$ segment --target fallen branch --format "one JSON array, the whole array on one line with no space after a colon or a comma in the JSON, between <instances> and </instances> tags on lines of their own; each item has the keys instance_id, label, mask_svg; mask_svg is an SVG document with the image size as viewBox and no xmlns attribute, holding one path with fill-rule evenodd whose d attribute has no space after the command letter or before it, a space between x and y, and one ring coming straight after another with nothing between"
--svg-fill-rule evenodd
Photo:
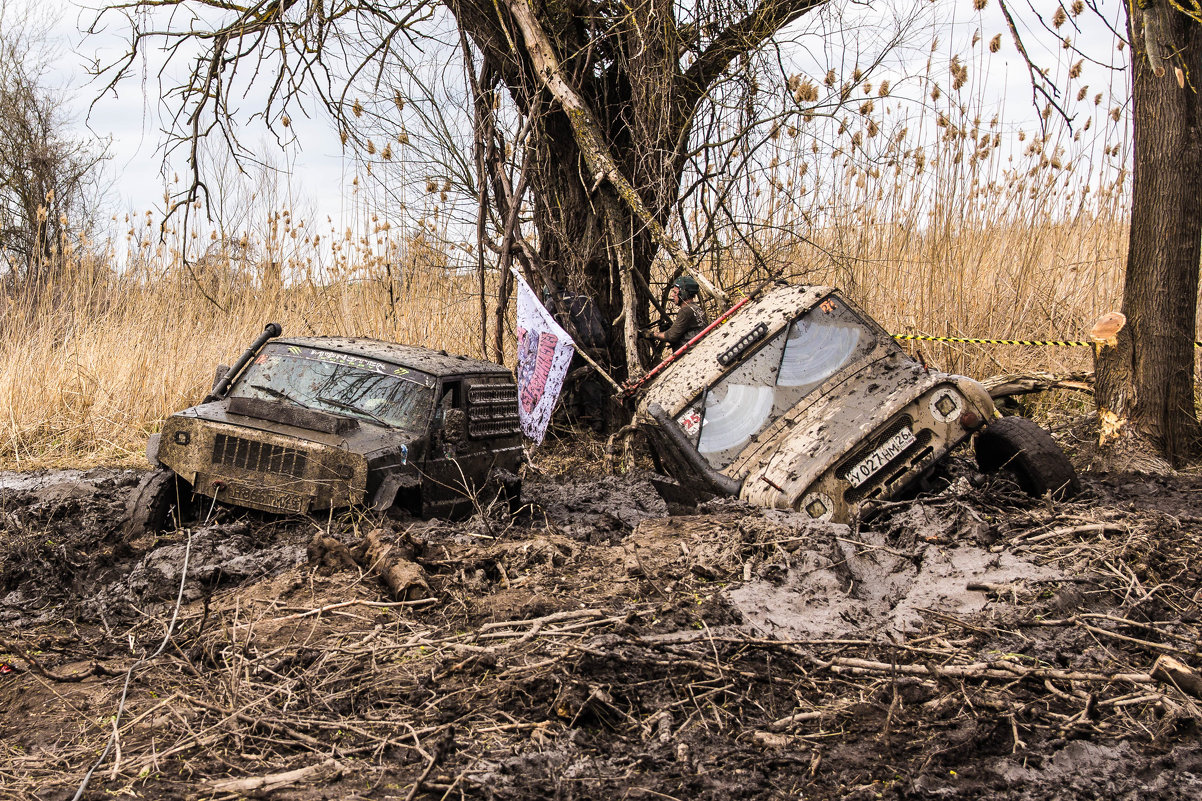
<instances>
[{"instance_id":1,"label":"fallen branch","mask_svg":"<svg viewBox=\"0 0 1202 801\"><path fill-rule=\"evenodd\" d=\"M1126 525L1111 523L1094 523L1088 524L1058 528L1044 533L1029 537L1018 536L1013 539L1011 543L1028 545L1059 537L1076 536L1087 534L1126 533L1130 530Z\"/></svg>"},{"instance_id":2,"label":"fallen branch","mask_svg":"<svg viewBox=\"0 0 1202 801\"><path fill-rule=\"evenodd\" d=\"M276 624L322 614L352 606L362 606L373 608L417 607L430 605L439 602L435 597L422 599L392 602L378 602L363 600L354 600L335 603L278 618L262 621L245 622L235 624L235 627L243 627L268 623L276 623Z\"/></svg>"},{"instance_id":3,"label":"fallen branch","mask_svg":"<svg viewBox=\"0 0 1202 801\"><path fill-rule=\"evenodd\" d=\"M1060 389L1078 391L1093 394L1093 374L1089 372L1077 372L1061 375L1040 372L1027 374L1005 374L984 379L982 383L994 399Z\"/></svg>"},{"instance_id":4,"label":"fallen branch","mask_svg":"<svg viewBox=\"0 0 1202 801\"><path fill-rule=\"evenodd\" d=\"M1018 678L1047 679L1070 681L1111 683L1115 682L1139 685L1155 684L1158 680L1148 673L1122 673L1110 674L1079 671L1070 671L1048 668L1029 668L1007 661L946 666L894 664L844 657L834 657L828 662L831 672L859 675L874 673L899 674L964 679L991 679L1012 681Z\"/></svg>"},{"instance_id":5,"label":"fallen branch","mask_svg":"<svg viewBox=\"0 0 1202 801\"><path fill-rule=\"evenodd\" d=\"M43 667L37 659L17 645L8 641L0 640L0 651L11 651L20 659L26 662L29 671L43 678L53 681L65 683L79 682L93 676L118 676L123 675L121 671L112 671L106 668L98 662L93 661L89 668L78 673L62 675L53 672Z\"/></svg>"},{"instance_id":6,"label":"fallen branch","mask_svg":"<svg viewBox=\"0 0 1202 801\"><path fill-rule=\"evenodd\" d=\"M311 779L335 779L344 771L344 766L333 758L309 766L289 771L248 778L211 782L209 786L213 792L241 795L253 792L270 792Z\"/></svg>"}]
</instances>

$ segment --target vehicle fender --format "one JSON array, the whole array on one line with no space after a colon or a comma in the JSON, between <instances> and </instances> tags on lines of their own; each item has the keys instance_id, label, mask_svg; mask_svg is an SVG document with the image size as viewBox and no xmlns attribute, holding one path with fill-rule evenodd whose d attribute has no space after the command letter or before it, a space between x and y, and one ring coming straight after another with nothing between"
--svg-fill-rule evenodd
<instances>
[{"instance_id":1,"label":"vehicle fender","mask_svg":"<svg viewBox=\"0 0 1202 801\"><path fill-rule=\"evenodd\" d=\"M678 453L716 494L738 496L743 485L743 480L732 478L714 469L685 437L683 432L673 419L669 418L660 404L652 402L646 410Z\"/></svg>"},{"instance_id":2,"label":"vehicle fender","mask_svg":"<svg viewBox=\"0 0 1202 801\"><path fill-rule=\"evenodd\" d=\"M961 392L982 416L984 420L988 421L1000 416L993 399L984 385L969 377L958 375L948 375Z\"/></svg>"},{"instance_id":3,"label":"vehicle fender","mask_svg":"<svg viewBox=\"0 0 1202 801\"><path fill-rule=\"evenodd\" d=\"M398 493L403 489L417 489L420 485L420 479L416 474L405 472L393 472L384 477L379 487L372 498L370 506L374 511L384 511L390 508L395 502Z\"/></svg>"}]
</instances>

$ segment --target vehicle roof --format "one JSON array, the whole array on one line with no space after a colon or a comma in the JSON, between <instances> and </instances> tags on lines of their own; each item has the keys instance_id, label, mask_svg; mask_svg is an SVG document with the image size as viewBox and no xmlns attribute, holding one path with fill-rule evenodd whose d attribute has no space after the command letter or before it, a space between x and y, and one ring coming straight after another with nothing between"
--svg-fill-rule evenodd
<instances>
[{"instance_id":1,"label":"vehicle roof","mask_svg":"<svg viewBox=\"0 0 1202 801\"><path fill-rule=\"evenodd\" d=\"M708 334L684 355L671 364L649 384L638 402L639 413L644 414L650 403L659 403L671 416L675 416L704 389L730 370L736 369L738 362L723 366L716 358L762 323L768 326L766 339L774 335L798 316L814 306L825 297L839 291L831 286L783 285L769 289Z\"/></svg>"},{"instance_id":2,"label":"vehicle roof","mask_svg":"<svg viewBox=\"0 0 1202 801\"><path fill-rule=\"evenodd\" d=\"M345 337L290 337L272 340L272 343L303 346L344 353L387 362L440 377L464 374L495 374L512 376L510 369L495 363L412 345L405 345L369 338Z\"/></svg>"}]
</instances>

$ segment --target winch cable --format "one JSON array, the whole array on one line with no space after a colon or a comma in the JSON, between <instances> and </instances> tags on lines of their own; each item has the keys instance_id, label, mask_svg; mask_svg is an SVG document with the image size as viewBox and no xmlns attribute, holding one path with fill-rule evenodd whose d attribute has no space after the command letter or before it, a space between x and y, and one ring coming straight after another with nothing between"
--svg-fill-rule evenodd
<instances>
[{"instance_id":1,"label":"winch cable","mask_svg":"<svg viewBox=\"0 0 1202 801\"><path fill-rule=\"evenodd\" d=\"M71 801L79 801L86 789L95 771L105 760L118 738L119 727L133 673L138 667L155 659L163 653L172 636L181 606L186 580L192 542L192 528L186 528L187 536L179 589L172 616L162 643L154 653L138 660L127 670L117 712L113 719L111 733L103 751L84 777ZM215 497L203 522L208 524L217 503Z\"/></svg>"}]
</instances>

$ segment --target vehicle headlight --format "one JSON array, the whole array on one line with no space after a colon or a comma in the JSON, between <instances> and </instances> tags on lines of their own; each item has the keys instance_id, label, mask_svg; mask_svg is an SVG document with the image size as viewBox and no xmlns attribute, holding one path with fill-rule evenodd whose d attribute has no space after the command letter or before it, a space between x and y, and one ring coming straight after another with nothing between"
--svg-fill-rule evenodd
<instances>
[{"instance_id":1,"label":"vehicle headlight","mask_svg":"<svg viewBox=\"0 0 1202 801\"><path fill-rule=\"evenodd\" d=\"M807 495L801 502L800 509L808 514L811 518L821 521L830 521L836 508L830 497L823 493L814 492Z\"/></svg>"},{"instance_id":2,"label":"vehicle headlight","mask_svg":"<svg viewBox=\"0 0 1202 801\"><path fill-rule=\"evenodd\" d=\"M945 423L952 422L959 418L965 406L964 398L954 389L944 387L938 389L931 397L929 403L930 412L937 421Z\"/></svg>"}]
</instances>

